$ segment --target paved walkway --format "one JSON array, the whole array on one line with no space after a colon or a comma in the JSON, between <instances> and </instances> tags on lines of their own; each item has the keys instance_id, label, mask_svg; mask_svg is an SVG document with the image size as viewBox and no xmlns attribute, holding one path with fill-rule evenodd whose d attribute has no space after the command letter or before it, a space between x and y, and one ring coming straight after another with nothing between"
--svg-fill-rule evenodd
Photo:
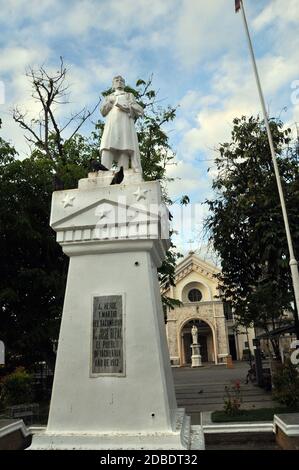
<instances>
[{"instance_id":1,"label":"paved walkway","mask_svg":"<svg viewBox=\"0 0 299 470\"><path fill-rule=\"evenodd\" d=\"M200 368L172 368L178 405L180 407L184 407L191 416L194 423L199 421L200 411L207 411L222 410L224 405L225 386L233 385L237 379L240 381L242 394L242 409L265 408L269 408L278 405L272 401L270 393L251 383L245 384L246 375L249 368L248 362L234 362L234 369L227 369L225 365L221 365L207 364Z\"/></svg>"}]
</instances>

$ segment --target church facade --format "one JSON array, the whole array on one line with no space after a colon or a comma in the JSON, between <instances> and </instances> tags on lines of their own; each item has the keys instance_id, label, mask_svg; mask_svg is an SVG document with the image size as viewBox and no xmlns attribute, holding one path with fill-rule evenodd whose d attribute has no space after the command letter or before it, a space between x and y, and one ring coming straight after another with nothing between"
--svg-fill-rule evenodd
<instances>
[{"instance_id":1,"label":"church facade","mask_svg":"<svg viewBox=\"0 0 299 470\"><path fill-rule=\"evenodd\" d=\"M217 267L199 258L194 252L190 252L176 267L175 286L164 285L162 289L163 294L171 298L181 301L181 305L167 311L166 331L171 363L174 366L184 366L191 365L192 326L196 325L198 329L198 340L203 363L208 362L217 364L226 363L227 358L230 354L233 360L242 360L244 351L249 347L252 351L252 340L254 336L254 329L235 331L235 324L233 316L227 305L219 299L218 280L214 276L220 272Z\"/></svg>"}]
</instances>

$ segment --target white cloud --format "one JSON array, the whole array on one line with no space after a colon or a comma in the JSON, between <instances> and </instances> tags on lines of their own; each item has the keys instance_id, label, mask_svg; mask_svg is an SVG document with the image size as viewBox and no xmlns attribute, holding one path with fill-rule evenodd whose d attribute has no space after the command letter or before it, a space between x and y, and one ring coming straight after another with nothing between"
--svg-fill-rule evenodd
<instances>
[{"instance_id":1,"label":"white cloud","mask_svg":"<svg viewBox=\"0 0 299 470\"><path fill-rule=\"evenodd\" d=\"M170 196L176 200L182 195L185 194L189 195L192 193L196 192L200 189L206 191L209 187L210 183L209 180L209 176L206 170L198 166L194 166L191 162L187 162L182 160L177 160L176 164L167 166L167 177L174 178L173 182L168 183L168 188Z\"/></svg>"},{"instance_id":2,"label":"white cloud","mask_svg":"<svg viewBox=\"0 0 299 470\"><path fill-rule=\"evenodd\" d=\"M38 48L30 49L26 47L10 45L1 50L0 59L0 70L2 71L15 73L16 72L24 72L25 68L30 64L38 62L42 57L45 58L48 51L43 51L43 55Z\"/></svg>"},{"instance_id":3,"label":"white cloud","mask_svg":"<svg viewBox=\"0 0 299 470\"><path fill-rule=\"evenodd\" d=\"M272 0L253 21L253 26L257 31L261 30L270 25L273 26L273 23L277 21L285 23L298 23L299 19L299 15L298 0L288 0L287 4L282 2L281 0Z\"/></svg>"},{"instance_id":4,"label":"white cloud","mask_svg":"<svg viewBox=\"0 0 299 470\"><path fill-rule=\"evenodd\" d=\"M179 147L180 154L184 155L184 159L191 161L197 152L203 152L206 154L211 154L214 148L220 143L228 139L230 135L233 118L242 114L254 113L258 107L258 101L253 76L248 73L250 70L248 66L242 62L237 62L233 57L225 56L212 75L210 79L211 89L212 93L202 97L195 91L188 91L186 96L181 101L185 104L190 102L190 97L197 97L196 101L196 113L193 105L193 111L194 118L190 124L189 129L185 131ZM188 114L188 106L183 106L181 110Z\"/></svg>"},{"instance_id":5,"label":"white cloud","mask_svg":"<svg viewBox=\"0 0 299 470\"><path fill-rule=\"evenodd\" d=\"M155 54L164 65L166 78L161 79L172 83L177 80L182 86L180 105L177 119L174 123L179 159L186 164L178 169L184 173L192 191L196 191L196 181L204 181L199 190L209 187L192 163L199 151L210 156L214 146L230 137L232 117L242 114L256 114L260 109L252 70L247 49L245 53L245 38L240 15L234 15L233 1L219 0L211 2L192 0L141 0L136 4L135 0L77 0L60 2L56 0L11 0L1 2L0 19L9 29L5 46L0 55L0 71L10 77L7 86L7 108L16 103L26 106L33 113L37 111L37 106L30 98L30 89L24 77L24 70L29 65L45 63L48 68L58 57L66 42L69 48L66 61L70 63L69 82L71 86L71 106L62 109L77 109L94 103L103 89L110 85L113 75L121 73L132 86L136 78L155 67L146 56ZM272 48L260 51L258 62L267 103L275 114L285 105L291 106L289 119L298 119L298 107L290 103L290 82L298 77L299 39L296 26L299 20L298 0L288 0L288 8L282 7L281 0L271 0L266 3L266 7L255 17L255 5L249 4L249 20L254 32L254 39L262 41L265 29ZM184 181L171 184L174 193L184 192ZM12 132L13 140L16 134L12 124L4 132Z\"/></svg>"},{"instance_id":6,"label":"white cloud","mask_svg":"<svg viewBox=\"0 0 299 470\"><path fill-rule=\"evenodd\" d=\"M185 207L178 204L170 207L170 210L173 217L171 227L174 232L173 240L179 251L185 252L190 250L190 245L193 249L198 248L205 243L206 243L203 228L205 219L208 212L207 206L200 203L191 203Z\"/></svg>"},{"instance_id":7,"label":"white cloud","mask_svg":"<svg viewBox=\"0 0 299 470\"><path fill-rule=\"evenodd\" d=\"M230 139L233 118L242 115L261 114L261 105L259 100L253 71L249 60L239 60L234 56L227 56L223 58L210 78L211 89L212 93L201 99L200 93L196 90L188 91L181 101L182 119L186 119L190 127L185 126L183 136L179 148L185 159L192 160L197 152L202 151L209 153L220 143ZM298 52L294 57L286 56L276 56L274 50L272 55L268 54L257 61L267 106L271 116L278 116L283 108L290 105L291 90L290 85L298 69ZM190 106L192 120L188 111L188 105Z\"/></svg>"},{"instance_id":8,"label":"white cloud","mask_svg":"<svg viewBox=\"0 0 299 470\"><path fill-rule=\"evenodd\" d=\"M214 55L226 48L233 49L237 47L237 39L240 33L241 28L241 24L233 13L233 5L228 5L227 0L219 0L211 2L201 2L197 1L183 0L180 6L180 11L177 17L175 53L184 66L194 66L200 63L204 59L209 59ZM234 30L234 40L231 33Z\"/></svg>"},{"instance_id":9,"label":"white cloud","mask_svg":"<svg viewBox=\"0 0 299 470\"><path fill-rule=\"evenodd\" d=\"M288 86L293 78L295 78L298 73L298 65L299 53L294 58L290 55L285 57L276 55L268 55L259 60L259 66L260 74L262 78L264 91L269 95L274 95L282 87L288 90Z\"/></svg>"},{"instance_id":10,"label":"white cloud","mask_svg":"<svg viewBox=\"0 0 299 470\"><path fill-rule=\"evenodd\" d=\"M43 15L50 16L59 4L56 0L1 0L0 5L0 20L7 24L23 22L25 20L31 19L34 15L35 20L38 22Z\"/></svg>"},{"instance_id":11,"label":"white cloud","mask_svg":"<svg viewBox=\"0 0 299 470\"><path fill-rule=\"evenodd\" d=\"M201 91L195 90L188 90L187 92L180 101L179 105L182 110L190 115L191 114L200 107L205 106L209 106L219 104L219 97L214 94L205 94Z\"/></svg>"},{"instance_id":12,"label":"white cloud","mask_svg":"<svg viewBox=\"0 0 299 470\"><path fill-rule=\"evenodd\" d=\"M171 12L175 0L143 0L139 1L136 8L136 2L133 0L122 0L121 4L119 0L75 0L71 2L71 6L66 3L61 2L60 9L56 9L55 16L55 22L50 18L45 18L41 26L43 32L49 36L53 36L58 34L79 36L85 39L84 35L88 34L92 31L106 33L110 33L123 39L124 40L126 35L131 35L132 29L136 32L141 31L146 35L151 35L151 32L157 28L157 24L161 19L168 17ZM151 36L155 41L155 35Z\"/></svg>"}]
</instances>

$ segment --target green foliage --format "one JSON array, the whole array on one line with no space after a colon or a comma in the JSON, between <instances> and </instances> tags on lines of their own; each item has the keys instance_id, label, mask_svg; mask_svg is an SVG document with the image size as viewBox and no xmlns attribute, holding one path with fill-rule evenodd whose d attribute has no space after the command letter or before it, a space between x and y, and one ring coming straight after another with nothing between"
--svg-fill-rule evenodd
<instances>
[{"instance_id":1,"label":"green foliage","mask_svg":"<svg viewBox=\"0 0 299 470\"><path fill-rule=\"evenodd\" d=\"M288 358L273 377L273 398L280 403L290 407L296 407L299 403L299 380L298 369Z\"/></svg>"},{"instance_id":2,"label":"green foliage","mask_svg":"<svg viewBox=\"0 0 299 470\"><path fill-rule=\"evenodd\" d=\"M59 325L59 319L63 295L67 262L55 240L55 234L49 227L49 217L52 189L51 164L46 160L25 159L12 161L5 165L0 166L0 261L1 265L0 290L0 302L1 310L0 323L1 339L6 343L8 362L14 364L22 363L28 366L33 359L40 360L44 359L53 364L54 358L52 339L56 338Z\"/></svg>"},{"instance_id":3,"label":"green foliage","mask_svg":"<svg viewBox=\"0 0 299 470\"><path fill-rule=\"evenodd\" d=\"M263 421L268 421L273 422L274 415L284 413L291 413L298 412L299 409L297 408L274 407L276 408L261 408L246 410L240 410L239 413L233 416L226 414L224 411L220 410L212 412L211 416L212 422L240 422Z\"/></svg>"},{"instance_id":4,"label":"green foliage","mask_svg":"<svg viewBox=\"0 0 299 470\"><path fill-rule=\"evenodd\" d=\"M55 234L49 226L49 221L52 193L54 189L53 180L54 171L58 175L66 189L76 187L79 179L87 176L89 159L94 157L96 144L95 135L88 138L77 135L64 146L64 161L59 158L48 159L39 149L35 149L29 158L18 160L16 151L4 141L0 141L0 252L1 274L0 281L0 306L1 310L0 323L1 339L6 343L8 364L15 365L22 364L29 367L36 361L45 360L53 369L55 361L53 345L58 336L68 264L68 260L57 243Z\"/></svg>"},{"instance_id":5,"label":"green foliage","mask_svg":"<svg viewBox=\"0 0 299 470\"><path fill-rule=\"evenodd\" d=\"M0 403L4 406L8 406L22 404L31 402L33 398L33 386L32 375L27 372L23 367L18 367L14 372L6 376L1 380L0 385Z\"/></svg>"},{"instance_id":6,"label":"green foliage","mask_svg":"<svg viewBox=\"0 0 299 470\"><path fill-rule=\"evenodd\" d=\"M8 143L6 142L0 137L0 166L2 166L11 163L14 159L17 154L16 150ZM0 118L0 129L2 124L2 120Z\"/></svg>"},{"instance_id":7,"label":"green foliage","mask_svg":"<svg viewBox=\"0 0 299 470\"><path fill-rule=\"evenodd\" d=\"M190 202L190 200L188 196L187 195L183 195L185 196L182 196L180 200L180 204L184 205L188 205Z\"/></svg>"},{"instance_id":8,"label":"green foliage","mask_svg":"<svg viewBox=\"0 0 299 470\"><path fill-rule=\"evenodd\" d=\"M267 331L275 325L282 325L284 321L283 310L292 310L293 293L288 260L289 256L282 214L266 131L264 124L259 117L244 117L234 119L231 142L220 145L219 154L216 159L217 175L212 183L216 194L215 199L206 201L210 210L206 225L211 241L221 260L222 272L219 276L222 286L222 298L230 303L240 324L248 327L253 323ZM282 122L271 120L270 125L285 193L292 234L294 238L296 252L299 252L299 215L298 211L299 199L299 172L297 155L291 144L290 129L284 130ZM273 344L277 353L277 344Z\"/></svg>"},{"instance_id":9,"label":"green foliage","mask_svg":"<svg viewBox=\"0 0 299 470\"><path fill-rule=\"evenodd\" d=\"M233 416L237 415L239 413L242 401L241 389L239 380L238 382L237 380L234 385L230 387L229 386L225 386L224 408L224 411L226 415Z\"/></svg>"}]
</instances>

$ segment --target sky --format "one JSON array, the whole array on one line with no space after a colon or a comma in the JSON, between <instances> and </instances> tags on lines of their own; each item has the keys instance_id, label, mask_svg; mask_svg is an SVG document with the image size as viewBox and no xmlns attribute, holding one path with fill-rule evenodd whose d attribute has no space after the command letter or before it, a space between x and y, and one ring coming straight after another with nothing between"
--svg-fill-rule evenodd
<instances>
[{"instance_id":1,"label":"sky","mask_svg":"<svg viewBox=\"0 0 299 470\"><path fill-rule=\"evenodd\" d=\"M201 253L206 252L206 239L203 232L203 220L207 213L204 199L212 197L212 179L215 174L214 158L218 144L229 140L233 117L261 113L241 15L234 12L234 0L102 0L0 0L0 116L2 120L1 137L15 144L21 159L30 153L23 134L11 118L11 110L16 104L33 116L38 110L38 106L31 97L29 84L25 74L27 68L43 65L49 70L56 70L61 55L69 69L68 78L71 94L70 113L85 106L93 108L102 91L110 87L112 77L121 74L129 85L134 86L138 78L148 79L153 73L153 85L163 103L178 107L176 119L167 130L173 148L176 153L176 164L169 167L168 176L176 179L169 186L170 196L177 201L182 194L188 194L192 204L184 209L174 208L174 226L179 232L175 239L178 248L185 253L191 248ZM248 20L269 115L280 118L296 132L296 124L299 120L299 0L244 0ZM81 130L87 133L91 129L87 126Z\"/></svg>"}]
</instances>

